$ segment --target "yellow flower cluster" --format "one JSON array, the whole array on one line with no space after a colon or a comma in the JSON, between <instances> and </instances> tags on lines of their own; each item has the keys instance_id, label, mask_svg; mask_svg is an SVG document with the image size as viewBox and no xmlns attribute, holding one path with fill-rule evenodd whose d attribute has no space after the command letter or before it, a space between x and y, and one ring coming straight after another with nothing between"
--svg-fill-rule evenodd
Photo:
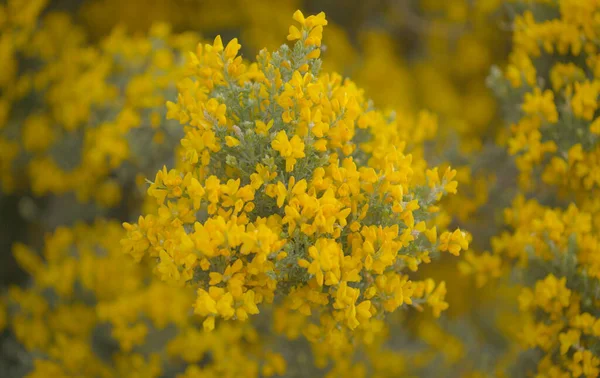
<instances>
[{"instance_id":1,"label":"yellow flower cluster","mask_svg":"<svg viewBox=\"0 0 600 378\"><path fill-rule=\"evenodd\" d=\"M260 51L255 63L245 63L238 54L240 46L235 38L224 46L219 36L213 44L199 45L187 64L191 75L180 82L177 103L168 103L168 117L178 119L185 127L179 168L159 171L147 192L159 204L156 212L139 218L137 224L125 224L128 236L122 242L125 251L139 261L148 256L156 260L155 273L164 281L198 288L194 312L204 318L204 329L213 330L217 319L244 321L267 304L274 303L285 316L276 317L275 325L283 332L302 332L325 356L350 347L349 329L360 331L367 336L380 326L380 317L404 305L430 304L436 316L449 305L444 300L445 284L428 279L416 282L404 271L415 270L439 251L457 255L468 247L467 235L460 230L440 233L426 222L440 209L436 204L445 193L456 193L455 171L448 168L441 176L437 168L426 171L414 165L395 119L374 109L354 83L335 74L319 74L322 32L327 22L323 13L307 17L297 10L288 37L294 47L282 46L277 52ZM335 346L333 353L325 345ZM422 117L427 124L431 118Z\"/></svg>"},{"instance_id":2,"label":"yellow flower cluster","mask_svg":"<svg viewBox=\"0 0 600 378\"><path fill-rule=\"evenodd\" d=\"M24 245L16 244L13 251L19 263L34 279L32 286L26 289L14 287L9 291L8 302L12 312L9 325L18 340L30 351L40 353L43 357L36 359L30 377L83 375L90 376L117 376L94 352L92 340L94 328L101 322L98 310L103 306L117 305L119 296L123 295L123 299L140 293L144 268L124 259L115 241L122 232L118 224L100 222L92 226L79 225L72 229L60 228L46 238L42 257ZM118 358L134 358L133 354L128 355L132 345L145 337L142 324L130 327L123 323L115 327L112 332L126 353ZM132 307L130 319L137 320L138 311Z\"/></svg>"},{"instance_id":3,"label":"yellow flower cluster","mask_svg":"<svg viewBox=\"0 0 600 378\"><path fill-rule=\"evenodd\" d=\"M597 37L599 6L595 1L562 0L549 5L560 16L546 20L529 9L515 19L513 40L514 46L506 72L506 77L513 87L524 93L520 107L522 116L511 127L511 135L508 140L510 153L517 156L517 166L521 172L520 181L525 188L535 187L536 183L531 180L533 171L541 168L541 178L544 183L562 188L564 192L585 194L600 187L600 147L598 139L600 121L596 121L597 100L600 93L598 56L600 52ZM538 72L536 60L541 58L556 59L548 73ZM563 61L577 56L580 63ZM544 81L539 81L538 76L545 76Z\"/></svg>"},{"instance_id":4,"label":"yellow flower cluster","mask_svg":"<svg viewBox=\"0 0 600 378\"><path fill-rule=\"evenodd\" d=\"M198 41L193 33L173 35L166 24L155 24L147 37L130 37L121 29L116 29L95 47L87 43L83 31L75 26L64 13L49 13L40 20L39 26L33 27L21 55L38 64L32 70L29 64L19 68L26 71L19 76L20 86L28 97L20 99L7 108L2 120L0 139L2 154L3 190L9 192L17 188L29 187L34 195L75 193L78 199L84 202L93 201L108 207L117 205L122 198L121 187L133 185L136 173L153 171L161 164L172 159L172 149L181 136L178 125L165 123L163 105L169 93L175 91L174 83L182 76L183 66L180 52L186 51Z\"/></svg>"},{"instance_id":5,"label":"yellow flower cluster","mask_svg":"<svg viewBox=\"0 0 600 378\"><path fill-rule=\"evenodd\" d=\"M592 279L600 279L600 242L597 225L592 221L595 214L579 210L573 203L565 210L549 208L541 205L535 200L525 200L523 196L517 196L512 208L505 211L506 222L515 232L505 232L492 240L493 247L495 252L517 262L521 267L530 264L530 260L539 259L546 261L555 261L565 268L570 264L577 264L577 272L588 276ZM574 261L562 261L568 258Z\"/></svg>"},{"instance_id":6,"label":"yellow flower cluster","mask_svg":"<svg viewBox=\"0 0 600 378\"><path fill-rule=\"evenodd\" d=\"M591 307L583 303L579 295L566 287L566 277L559 279L550 273L542 280L537 281L534 290L525 288L519 297L520 310L530 315L524 326L522 336L522 343L529 348L539 348L546 354L539 362L537 368L538 374L543 376L566 377L582 377L590 378L600 376L600 359L597 354L598 342L600 335L600 319L595 317L584 308L597 309L598 303L594 303ZM544 319L536 318L535 314L540 312L544 314Z\"/></svg>"},{"instance_id":7,"label":"yellow flower cluster","mask_svg":"<svg viewBox=\"0 0 600 378\"><path fill-rule=\"evenodd\" d=\"M598 192L598 154L600 150L595 122L599 91L596 62L599 53L597 39L599 4L594 1L561 0L532 6L528 4L513 20L513 47L505 73L506 85L495 88L510 109L505 117L511 125L506 146L509 154L514 155L521 191L514 200L511 208L504 210L504 219L508 229L491 239L493 254L468 257L464 270L473 273L485 272L486 276L476 276L480 283L504 273L518 279L522 287L518 302L523 322L516 335L524 349L536 349L536 356L528 366L518 365L523 371L539 377L597 377L600 373L599 345L595 325L599 309L598 291L600 287L600 232L595 198Z\"/></svg>"},{"instance_id":8,"label":"yellow flower cluster","mask_svg":"<svg viewBox=\"0 0 600 378\"><path fill-rule=\"evenodd\" d=\"M279 354L259 347L256 331L248 326L224 324L211 334L203 333L199 321L188 313L194 299L194 291L167 285L155 279L146 264L138 264L122 253L118 240L125 235L119 223L99 221L89 226L80 224L70 228L58 228L54 233L47 235L42 256L21 243L14 246L14 253L19 263L34 279L29 288L12 287L2 303L0 326L6 324L16 338L35 358L27 377L72 376L117 377L123 376L158 377L171 369L180 369L179 377L231 376L242 377L256 377L261 370L264 377L285 372L285 363ZM104 356L108 344L111 351L109 356ZM9 317L5 318L4 311L8 311Z\"/></svg>"}]
</instances>

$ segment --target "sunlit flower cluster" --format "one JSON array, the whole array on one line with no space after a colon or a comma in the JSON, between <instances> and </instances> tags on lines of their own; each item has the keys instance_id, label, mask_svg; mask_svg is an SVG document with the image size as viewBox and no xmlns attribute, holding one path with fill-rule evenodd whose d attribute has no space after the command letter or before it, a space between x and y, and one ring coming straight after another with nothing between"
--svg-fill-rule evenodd
<instances>
[{"instance_id":1,"label":"sunlit flower cluster","mask_svg":"<svg viewBox=\"0 0 600 378\"><path fill-rule=\"evenodd\" d=\"M240 46L235 38L224 47L219 36L212 45L200 45L188 64L191 75L179 83L178 103L168 103L168 117L178 119L185 127L179 168L159 171L148 192L158 203L157 212L140 218L137 224L125 224L129 236L122 242L126 251L138 261L147 256L157 259L155 271L164 281L198 288L194 312L204 318L204 329L213 330L217 319L243 320L260 312L263 305L273 303L286 312L301 314L304 320L276 326L280 328L295 327L319 347L349 343L347 330L368 331L374 326L370 319L378 319L404 305L428 304L437 315L449 305L444 301L445 285L432 280L414 281L404 272L417 270L419 265L440 251L457 255L469 245L464 231L441 232L426 223L438 209L436 203L443 194L456 192L455 172L448 168L441 176L437 169L416 172L405 142L399 139L395 117L377 112L353 83L335 74L319 74L321 37L327 21L324 14L306 17L297 11L287 39L296 43L291 48L284 44L277 52L260 51L256 63L246 63L237 54ZM429 119L421 117L424 126L430 127Z\"/></svg>"}]
</instances>

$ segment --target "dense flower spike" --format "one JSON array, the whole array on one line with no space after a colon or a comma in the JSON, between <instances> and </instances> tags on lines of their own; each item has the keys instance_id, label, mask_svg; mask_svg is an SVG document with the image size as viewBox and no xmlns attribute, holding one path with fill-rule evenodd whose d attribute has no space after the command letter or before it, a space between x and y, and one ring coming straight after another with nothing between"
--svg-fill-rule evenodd
<instances>
[{"instance_id":1,"label":"dense flower spike","mask_svg":"<svg viewBox=\"0 0 600 378\"><path fill-rule=\"evenodd\" d=\"M272 302L283 311L300 314L308 324L303 334L315 345L349 343L351 330L368 330L374 327L371 321L404 305L429 304L436 315L446 308L444 283L411 281L406 269L416 271L420 263L429 261L428 255L444 250L456 255L469 247L466 234L460 230L440 233L428 223L442 195L456 192L455 172L449 168L441 178L437 169L417 175L405 143L395 145L381 137L400 127L398 121L374 109L354 83L335 74L321 73L319 57L323 26L327 24L324 14L306 17L299 11L293 15L299 25L290 27L288 39L295 42L291 48L285 45L275 52L261 51L255 63L246 63L237 55L241 45L235 39L224 45L218 36L212 44L200 45L188 61L190 75L179 84L178 101L168 103L168 117L178 119L185 127L179 167L159 171L147 192L157 200L157 212L141 217L137 224L124 224L129 236L122 241L125 251L139 260L149 256L159 261L154 270L164 281L198 288L194 312L204 319L204 330L213 330L218 319L244 320L260 312L264 305Z\"/></svg>"}]
</instances>

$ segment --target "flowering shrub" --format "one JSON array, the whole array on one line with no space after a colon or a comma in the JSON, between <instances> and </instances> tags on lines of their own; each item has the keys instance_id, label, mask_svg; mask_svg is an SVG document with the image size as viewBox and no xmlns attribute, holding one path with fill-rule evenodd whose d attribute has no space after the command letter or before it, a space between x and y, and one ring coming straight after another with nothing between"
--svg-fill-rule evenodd
<instances>
[{"instance_id":1,"label":"flowering shrub","mask_svg":"<svg viewBox=\"0 0 600 378\"><path fill-rule=\"evenodd\" d=\"M524 317L524 324L518 338L535 363L520 369L535 372L539 376L577 376L594 377L600 375L600 359L598 355L598 304L600 251L597 197L597 156L599 149L595 118L597 94L594 89L597 51L596 28L599 6L591 1L574 2L566 0L525 9L514 17L513 47L503 80L495 70L491 79L495 90L507 104L506 120L511 122L507 144L508 153L516 156L515 162L520 174L519 183L523 193L516 197L511 208L505 210L504 219L511 229L491 240L494 251L513 272L519 272L519 282L524 286L518 298L519 308ZM533 189L537 192L537 198L527 199L524 194Z\"/></svg>"},{"instance_id":2,"label":"flowering shrub","mask_svg":"<svg viewBox=\"0 0 600 378\"><path fill-rule=\"evenodd\" d=\"M27 277L0 290L0 377L259 377L282 376L367 377L595 377L600 375L600 215L598 163L597 6L596 1L389 1L354 3L296 1L135 1L95 0L60 2L9 0L0 5L0 219L10 228L0 230L1 255L2 283L20 275L10 264L13 258ZM315 13L307 17L298 7Z\"/></svg>"},{"instance_id":3,"label":"flowering shrub","mask_svg":"<svg viewBox=\"0 0 600 378\"><path fill-rule=\"evenodd\" d=\"M293 15L299 26L290 26L288 40L296 41L292 49L284 44L277 52L260 51L256 63L246 64L237 54L240 46L235 38L224 47L219 36L212 45L199 46L188 65L191 75L179 84L178 103L167 103L170 118L177 118L187 129L182 141L181 168L158 172L147 193L157 200L158 209L133 225L125 223L129 236L122 242L126 251L138 261L147 256L159 259L155 271L163 281L198 286L194 312L202 317L205 330L213 330L216 318L244 320L260 311L259 305L273 303L285 310L300 313L305 319L285 326L304 327L304 335L314 343L340 344L349 342L347 330L369 331L373 326L369 319L381 319L384 312L392 312L404 304L427 303L437 315L448 306L444 300L445 286L429 280L412 281L404 270L416 271L422 262L430 262L430 253L447 251L457 256L469 243L461 230L440 233L426 224L443 194L456 192L455 172L449 169L440 177L437 169L416 173L410 154L406 154L393 117L376 111L353 83L335 74L319 74L321 36L327 22L323 13L305 18L300 11ZM428 117L417 127L434 127Z\"/></svg>"},{"instance_id":4,"label":"flowering shrub","mask_svg":"<svg viewBox=\"0 0 600 378\"><path fill-rule=\"evenodd\" d=\"M20 100L5 117L0 142L5 144L3 162L3 189L9 192L26 186L38 197L51 193L57 195L74 192L79 200L85 202L92 200L106 207L116 206L122 199L121 187L134 185L136 174L154 170L173 156L173 149L181 135L176 125L164 122L164 102L169 93L175 91L174 82L182 75L181 52L190 49L198 38L192 34L172 35L167 25L158 24L153 27L148 38L127 36L122 29L115 29L98 47L87 45L80 29L74 26L66 15L49 13L41 21L41 27L32 30L26 47L19 53L28 61L23 68L26 73L18 77L24 92L14 100ZM14 16L21 10L14 10Z\"/></svg>"},{"instance_id":5,"label":"flowering shrub","mask_svg":"<svg viewBox=\"0 0 600 378\"><path fill-rule=\"evenodd\" d=\"M359 342L369 344L382 329L383 315L405 305L430 305L436 317L447 307L445 282L412 279L408 274L442 251L457 255L469 245L464 231L438 232L432 222L442 195L456 192L455 170L427 169L423 157L412 157L404 125L416 132L415 143L436 132L435 118L423 112L414 123L396 121L394 113L379 113L354 84L336 74L320 74L321 39L326 20L324 14L306 17L299 11L293 15L299 26L290 27L288 39L296 42L291 48L284 44L277 52L260 51L256 63L246 63L237 54L240 46L235 39L224 47L219 36L212 45L199 45L196 54L191 54L186 68L190 74L178 83L177 103L167 102L167 118L176 119L185 126L177 169L159 171L147 192L157 203L157 209L134 225L124 224L128 235L121 240L126 252L143 265L131 265L124 255L115 254L115 240L121 239L113 223L58 229L47 239L42 259L22 244L14 245L15 258L34 280L30 289L13 288L8 296L9 326L26 349L42 352L45 357L33 360L32 376L53 374L114 375L134 364L144 364L144 375L159 376L162 366L156 354L138 351L152 336L169 325L205 336L193 327L199 321L205 331L226 332L263 309L273 312L275 332L294 339L300 333L312 343L318 367L324 368L330 357L338 364L344 363L342 351L351 351ZM47 119L56 119L67 132L102 108L102 103L114 93L108 76L111 70L131 77L124 90L125 100L115 119L84 131L83 168L96 180L106 177L106 169L95 170L84 142L94 141L90 148L100 150L97 161L115 168L129 156L125 138L163 97L153 88L164 91L179 74L170 51L159 47L169 32L159 25L150 34L162 39L152 42L153 54L144 40L129 39L117 31L103 43L107 65L94 65L92 73L83 68L76 85L90 83L89 94L99 93L98 98L80 98L82 106L54 109L52 97L48 98L51 116L35 115L23 121L24 150L44 153L55 137L39 138L55 132ZM95 353L94 345L104 342L94 332L109 324L111 338L119 344L110 362ZM55 61L48 59L38 75L48 83L48 93L61 93L68 84L64 76L46 78ZM286 364L280 355L266 351L261 374L283 373ZM64 329L50 319L81 312L83 329ZM63 187L53 187L58 194L76 187L64 183L59 174L39 175L35 178L57 180ZM81 344L81 355L74 359L59 350L72 343ZM64 18L47 16L48 28L61 29ZM169 298L169 312L155 305L160 297ZM252 362L243 372L254 377L259 366ZM146 276L149 267L168 286ZM178 351L178 335L164 348ZM155 127L160 113L149 113L149 123ZM103 284L107 274L114 278L115 289ZM200 362L202 354L183 359L188 363ZM189 287L197 291L192 308ZM194 375L196 367L189 364L185 374ZM33 181L33 192L44 193ZM93 49L89 59L98 59Z\"/></svg>"}]
</instances>

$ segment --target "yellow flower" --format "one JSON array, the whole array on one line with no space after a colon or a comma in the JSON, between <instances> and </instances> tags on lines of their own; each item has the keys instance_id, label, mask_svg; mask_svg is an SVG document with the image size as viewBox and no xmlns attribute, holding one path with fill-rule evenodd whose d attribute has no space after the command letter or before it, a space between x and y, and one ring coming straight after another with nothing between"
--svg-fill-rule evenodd
<instances>
[{"instance_id":1,"label":"yellow flower","mask_svg":"<svg viewBox=\"0 0 600 378\"><path fill-rule=\"evenodd\" d=\"M304 148L305 146L301 139L296 135L289 139L285 131L281 131L277 133L275 139L271 143L271 145L274 150L279 152L281 156L285 159L286 163L286 172L291 172L293 170L298 158L302 158L305 157Z\"/></svg>"},{"instance_id":2,"label":"yellow flower","mask_svg":"<svg viewBox=\"0 0 600 378\"><path fill-rule=\"evenodd\" d=\"M235 147L240 145L240 141L239 140L235 138L230 136L226 136L225 138L226 144L229 147Z\"/></svg>"},{"instance_id":3,"label":"yellow flower","mask_svg":"<svg viewBox=\"0 0 600 378\"><path fill-rule=\"evenodd\" d=\"M461 231L458 229L453 232L445 232L440 235L440 245L439 249L442 251L447 251L456 256L458 256L461 250L467 250L469 245L468 241L466 237L466 233Z\"/></svg>"},{"instance_id":4,"label":"yellow flower","mask_svg":"<svg viewBox=\"0 0 600 378\"><path fill-rule=\"evenodd\" d=\"M202 316L207 316L213 314L217 314L216 301L209 293L202 289L198 289L196 302L194 308L194 312Z\"/></svg>"},{"instance_id":5,"label":"yellow flower","mask_svg":"<svg viewBox=\"0 0 600 378\"><path fill-rule=\"evenodd\" d=\"M553 123L558 122L558 115L554 101L554 93L550 90L545 90L542 94L540 88L535 87L533 93L526 93L524 97L524 101L521 109L527 114L534 116L541 116L542 119L548 122Z\"/></svg>"},{"instance_id":6,"label":"yellow flower","mask_svg":"<svg viewBox=\"0 0 600 378\"><path fill-rule=\"evenodd\" d=\"M255 128L255 132L260 135L266 136L267 135L269 130L272 128L274 120L270 120L267 124L260 120L256 120L255 123L256 127Z\"/></svg>"},{"instance_id":7,"label":"yellow flower","mask_svg":"<svg viewBox=\"0 0 600 378\"><path fill-rule=\"evenodd\" d=\"M559 334L560 348L560 354L565 355L570 348L574 346L576 347L579 343L581 333L580 331L572 329L566 332Z\"/></svg>"}]
</instances>

